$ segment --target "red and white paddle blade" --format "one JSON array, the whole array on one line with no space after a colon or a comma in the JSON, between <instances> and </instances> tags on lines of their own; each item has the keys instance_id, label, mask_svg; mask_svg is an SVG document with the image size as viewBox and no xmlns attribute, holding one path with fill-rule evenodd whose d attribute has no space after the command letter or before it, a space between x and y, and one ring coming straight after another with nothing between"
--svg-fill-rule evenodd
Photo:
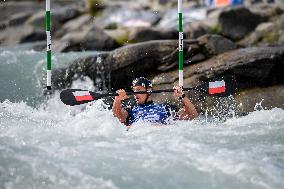
<instances>
[{"instance_id":1,"label":"red and white paddle blade","mask_svg":"<svg viewBox=\"0 0 284 189\"><path fill-rule=\"evenodd\" d=\"M92 101L94 100L89 91L87 91L81 90L83 91L75 91L71 93L74 95L74 96L77 102L86 101Z\"/></svg>"},{"instance_id":2,"label":"red and white paddle blade","mask_svg":"<svg viewBox=\"0 0 284 189\"><path fill-rule=\"evenodd\" d=\"M219 81L209 82L209 94L215 94L224 93L226 90L225 82L226 81L223 80Z\"/></svg>"}]
</instances>

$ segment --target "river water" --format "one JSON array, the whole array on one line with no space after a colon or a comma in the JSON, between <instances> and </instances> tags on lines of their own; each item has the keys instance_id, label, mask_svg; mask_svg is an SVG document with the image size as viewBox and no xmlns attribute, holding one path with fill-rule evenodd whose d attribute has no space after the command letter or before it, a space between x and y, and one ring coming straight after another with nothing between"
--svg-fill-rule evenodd
<instances>
[{"instance_id":1,"label":"river water","mask_svg":"<svg viewBox=\"0 0 284 189\"><path fill-rule=\"evenodd\" d=\"M223 122L213 121L202 117L193 121L177 122L171 125L160 127L145 124L131 127L129 131L115 119L102 101L98 101L77 107L69 107L60 102L58 90L48 99L41 96L42 88L39 84L38 79L44 63L44 52L37 52L20 47L0 49L0 188L6 189L51 188L80 188L84 189L93 188L153 188L170 189L177 188L192 189L223 189L233 188L260 189L279 189L284 188L284 109L277 109L256 111L239 118L235 117ZM77 57L91 54L96 52L81 53L55 54L52 59L55 64L64 64ZM84 81L75 81L72 87L81 87L90 88L92 83L87 77Z\"/></svg>"}]
</instances>

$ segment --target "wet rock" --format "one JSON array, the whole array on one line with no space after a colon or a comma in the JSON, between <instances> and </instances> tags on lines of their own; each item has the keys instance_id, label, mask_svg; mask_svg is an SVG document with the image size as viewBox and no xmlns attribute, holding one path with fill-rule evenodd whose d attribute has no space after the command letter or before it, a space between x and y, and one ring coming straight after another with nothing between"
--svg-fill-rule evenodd
<instances>
[{"instance_id":1,"label":"wet rock","mask_svg":"<svg viewBox=\"0 0 284 189\"><path fill-rule=\"evenodd\" d=\"M148 28L142 27L144 28L135 28L130 31L129 36L129 41L134 42L140 42L154 40L172 39L176 39L178 35L178 32L175 30L168 30L170 31L163 30L156 28Z\"/></svg>"},{"instance_id":2,"label":"wet rock","mask_svg":"<svg viewBox=\"0 0 284 189\"><path fill-rule=\"evenodd\" d=\"M15 45L19 43L24 43L28 42L41 41L46 39L46 36L45 31L32 27L33 26L23 25L25 26L21 26L9 27L7 28L1 32L0 33L0 44L3 45Z\"/></svg>"},{"instance_id":3,"label":"wet rock","mask_svg":"<svg viewBox=\"0 0 284 189\"><path fill-rule=\"evenodd\" d=\"M187 84L194 85L198 84L198 82L203 81L213 80L224 77L234 77L237 82L236 86L239 90L246 89L252 87L265 87L279 84L283 84L284 79L283 75L284 67L284 49L282 45L278 47L264 47L250 48L238 49L223 53L213 57L208 60L184 68L184 72L185 84L189 78L190 82ZM160 84L168 84L178 80L178 75L175 70L170 72L159 75L154 78L155 83Z\"/></svg>"},{"instance_id":4,"label":"wet rock","mask_svg":"<svg viewBox=\"0 0 284 189\"><path fill-rule=\"evenodd\" d=\"M19 12L25 13L28 12L33 12L36 10L45 10L45 3L36 3L31 1L17 2L13 2L9 1L3 2L2 0L0 7L0 22L9 20L11 16L15 14L19 14Z\"/></svg>"},{"instance_id":5,"label":"wet rock","mask_svg":"<svg viewBox=\"0 0 284 189\"><path fill-rule=\"evenodd\" d=\"M104 11L102 16L98 17L95 21L99 26L103 28L107 28L111 26L112 25L116 25L128 27L149 27L156 24L160 19L160 15L157 13L150 11L125 8L126 7L111 7L109 8L108 8Z\"/></svg>"},{"instance_id":6,"label":"wet rock","mask_svg":"<svg viewBox=\"0 0 284 189\"><path fill-rule=\"evenodd\" d=\"M281 36L284 36L284 15L281 16L276 18L275 17L275 21L267 22L261 24L256 28L257 29L238 43L242 45L245 46L266 45L271 45L280 44L282 43L281 38Z\"/></svg>"},{"instance_id":7,"label":"wet rock","mask_svg":"<svg viewBox=\"0 0 284 189\"><path fill-rule=\"evenodd\" d=\"M130 86L132 79L138 75L148 76L155 73L159 72L158 67L164 64L167 64L168 59L163 58L175 51L178 45L177 40L167 40L165 41L153 41L140 43L119 48L109 53L103 57L101 57L100 64L105 68L110 68L104 71L111 73L111 87L116 89L121 87ZM72 68L83 67L85 68L79 70L87 70L92 79L95 81L96 72L98 64L97 62L98 54L87 58L79 59L71 63L72 66L62 68L59 70L54 70L59 73L53 77L55 83L70 83L72 76L77 75L77 69ZM185 47L188 48L190 44L197 44L197 41L185 41ZM68 74L68 80L62 80L57 78L63 78ZM86 75L86 71L81 73L80 71L79 75ZM56 81L60 80L60 82Z\"/></svg>"},{"instance_id":8,"label":"wet rock","mask_svg":"<svg viewBox=\"0 0 284 189\"><path fill-rule=\"evenodd\" d=\"M8 25L11 26L19 25L24 23L32 14L32 12L24 12L16 14L15 14L11 16L8 22Z\"/></svg>"},{"instance_id":9,"label":"wet rock","mask_svg":"<svg viewBox=\"0 0 284 189\"><path fill-rule=\"evenodd\" d=\"M220 14L219 18L219 22L221 29L222 34L234 40L238 40L242 38L251 32L256 28L258 24L268 21L268 16L264 15L260 15L252 12L248 9L244 7L236 7L238 8L233 8L227 9Z\"/></svg>"},{"instance_id":10,"label":"wet rock","mask_svg":"<svg viewBox=\"0 0 284 189\"><path fill-rule=\"evenodd\" d=\"M154 41L144 42L123 47L117 49L111 52L107 58L101 62L105 65L110 65L111 69L111 81L113 88L120 88L124 86L129 86L133 78L139 75L150 76L154 75L158 73L163 72L174 69L178 67L178 55L178 40L164 40L162 41ZM206 36L200 40L185 40L184 43L185 56L184 54L185 61L185 65L196 63L204 60L209 57L213 57L214 53L218 53L233 49L234 44L229 42L229 40L216 36ZM90 57L88 65L91 65L90 70L92 70L91 67L97 63L92 61ZM218 48L213 45L223 45L223 48ZM175 78L171 76L166 78L170 79ZM86 62L85 59L81 59L82 62Z\"/></svg>"},{"instance_id":11,"label":"wet rock","mask_svg":"<svg viewBox=\"0 0 284 189\"><path fill-rule=\"evenodd\" d=\"M72 6L68 6L66 7L57 7L53 8L52 12L51 21L51 31L55 31L59 29L64 23L79 16L79 11L76 7ZM27 24L31 25L35 27L44 28L45 26L45 11L43 10L41 11L40 11L27 20L26 24Z\"/></svg>"},{"instance_id":12,"label":"wet rock","mask_svg":"<svg viewBox=\"0 0 284 189\"><path fill-rule=\"evenodd\" d=\"M65 23L59 31L56 31L55 36L55 37L59 38L68 33L76 31L81 31L83 30L85 26L87 26L92 23L93 19L94 18L87 14L80 16Z\"/></svg>"},{"instance_id":13,"label":"wet rock","mask_svg":"<svg viewBox=\"0 0 284 189\"><path fill-rule=\"evenodd\" d=\"M101 67L106 66L106 69L108 68L106 64L105 65L105 60L109 55L109 53L101 53L85 58L76 60L69 65L65 65L52 70L52 76L53 74L52 81L53 87L56 89L60 89L70 87L72 81L85 76L87 76L93 80L95 84L101 85L101 83L96 81L96 79L102 79L100 75L96 74L101 71L107 74L108 74L109 70L104 71ZM102 90L102 89L96 86L95 87L99 89L97 90ZM102 70L98 70L99 67Z\"/></svg>"},{"instance_id":14,"label":"wet rock","mask_svg":"<svg viewBox=\"0 0 284 189\"><path fill-rule=\"evenodd\" d=\"M251 112L256 110L269 109L277 107L280 108L284 108L284 97L283 99L284 93L284 85L276 85L270 87L262 88L258 87L244 90L235 95L236 102L238 106L238 111L243 112Z\"/></svg>"},{"instance_id":15,"label":"wet rock","mask_svg":"<svg viewBox=\"0 0 284 189\"><path fill-rule=\"evenodd\" d=\"M255 4L257 5L250 6L248 7L250 11L254 13L259 15L263 15L270 18L272 17L279 16L284 13L284 5L282 4Z\"/></svg>"},{"instance_id":16,"label":"wet rock","mask_svg":"<svg viewBox=\"0 0 284 189\"><path fill-rule=\"evenodd\" d=\"M231 116L233 112L240 113L251 111L256 102L260 102L262 98L267 100L264 107L276 107L283 107L283 99L281 94L283 93L283 87L275 89L276 88L270 86L279 85L283 86L284 80L283 74L284 68L284 47L260 47L258 48L253 48L239 49L220 54L208 60L184 68L184 87L197 86L205 82L225 79L226 83L226 90L232 91L236 98L211 96L205 94L197 91L191 91L185 94L190 97L200 112L205 112L209 115L223 119L224 117ZM171 88L175 82L176 85L178 81L178 71L177 70L157 75L152 80L155 89ZM166 100L172 103L177 103L176 99L170 94L166 93L162 95L152 95L155 100ZM258 94L255 90L251 92L250 88L258 88L258 91L262 90L262 93ZM276 96L275 100L269 100L272 96ZM243 104L241 108L239 103ZM234 91L240 91L237 93Z\"/></svg>"},{"instance_id":17,"label":"wet rock","mask_svg":"<svg viewBox=\"0 0 284 189\"><path fill-rule=\"evenodd\" d=\"M230 40L223 37L219 35L205 35L199 38L198 37L199 44L205 47L208 55L209 56L220 54L230 50L237 49L238 47L237 45Z\"/></svg>"},{"instance_id":18,"label":"wet rock","mask_svg":"<svg viewBox=\"0 0 284 189\"><path fill-rule=\"evenodd\" d=\"M171 54L176 50L178 43L176 40L166 40L162 41L155 41L145 42L133 45L126 46L122 48L117 49L111 53L109 57L106 59L111 65L112 72L111 76L112 80L112 86L116 88L122 88L120 87L130 86L132 79L138 75L149 76L156 73L160 72L159 67L163 65L169 64L167 56ZM196 44L198 41L188 41L190 40L184 42L185 48L189 48L189 44ZM177 54L173 54L173 56L177 57ZM177 64L173 65L177 67Z\"/></svg>"},{"instance_id":19,"label":"wet rock","mask_svg":"<svg viewBox=\"0 0 284 189\"><path fill-rule=\"evenodd\" d=\"M189 24L196 21L200 21L205 19L206 17L206 8L184 8L183 11L183 21L184 27L185 27ZM166 11L163 17L160 21L158 25L159 28L162 28L166 30L174 30L172 29L178 30L178 23L177 8L173 8L175 9L170 9Z\"/></svg>"},{"instance_id":20,"label":"wet rock","mask_svg":"<svg viewBox=\"0 0 284 189\"><path fill-rule=\"evenodd\" d=\"M97 26L94 24L84 27L83 31L78 31L70 32L63 36L59 41L55 41L53 48L56 51L64 52L73 51L96 50L112 50L118 47L118 44L101 29Z\"/></svg>"},{"instance_id":21,"label":"wet rock","mask_svg":"<svg viewBox=\"0 0 284 189\"><path fill-rule=\"evenodd\" d=\"M206 34L210 33L210 31L209 27L204 24L201 22L193 22L189 23L185 25L184 26L183 30L185 38L190 39L188 38L192 39L195 39Z\"/></svg>"}]
</instances>

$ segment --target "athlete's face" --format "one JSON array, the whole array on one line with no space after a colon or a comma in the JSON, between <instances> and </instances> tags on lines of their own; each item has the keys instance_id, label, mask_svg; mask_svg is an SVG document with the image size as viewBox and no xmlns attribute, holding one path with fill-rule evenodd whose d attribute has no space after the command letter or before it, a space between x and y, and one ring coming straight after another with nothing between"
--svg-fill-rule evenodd
<instances>
[{"instance_id":1,"label":"athlete's face","mask_svg":"<svg viewBox=\"0 0 284 189\"><path fill-rule=\"evenodd\" d=\"M148 98L148 94L135 94L134 97L137 104L141 104L145 103ZM146 91L146 88L142 86L135 86L132 88L134 92L142 91Z\"/></svg>"}]
</instances>

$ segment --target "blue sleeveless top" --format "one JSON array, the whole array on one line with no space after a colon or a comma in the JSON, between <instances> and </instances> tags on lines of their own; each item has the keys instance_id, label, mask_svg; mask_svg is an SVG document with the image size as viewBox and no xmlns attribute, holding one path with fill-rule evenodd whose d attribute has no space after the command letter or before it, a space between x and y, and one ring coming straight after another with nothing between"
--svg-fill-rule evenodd
<instances>
[{"instance_id":1,"label":"blue sleeveless top","mask_svg":"<svg viewBox=\"0 0 284 189\"><path fill-rule=\"evenodd\" d=\"M177 108L166 104L155 104L151 101L140 105L138 105L128 110L128 117L126 123L128 125L130 125L136 122L141 121L153 123L157 123L166 124L167 120L171 117L176 118L177 110Z\"/></svg>"}]
</instances>

